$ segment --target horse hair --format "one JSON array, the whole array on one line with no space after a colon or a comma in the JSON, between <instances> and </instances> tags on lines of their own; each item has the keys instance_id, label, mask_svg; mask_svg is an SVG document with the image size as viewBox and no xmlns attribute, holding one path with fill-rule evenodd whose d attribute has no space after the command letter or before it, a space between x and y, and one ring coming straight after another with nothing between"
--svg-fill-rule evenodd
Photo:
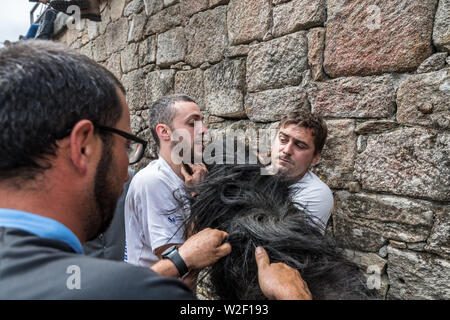
<instances>
[{"instance_id":1,"label":"horse hair","mask_svg":"<svg viewBox=\"0 0 450 320\"><path fill-rule=\"evenodd\" d=\"M371 295L366 287L363 275L357 266L345 258L333 238L322 234L319 227L309 214L299 208L298 204L293 203L289 195L292 190L292 182L277 176L261 175L260 165L215 165L210 168L204 181L187 191L195 191L195 196L187 196L190 203L190 216L185 222L185 238L206 228L215 228L226 231L228 235L227 240L232 246L232 252L204 271L206 277L199 277L197 285L204 287L217 298L226 300L231 299L259 300L266 299L259 287L254 253L256 246L264 246L272 262L283 262L298 270L310 289L313 299L368 299Z\"/></svg>"}]
</instances>

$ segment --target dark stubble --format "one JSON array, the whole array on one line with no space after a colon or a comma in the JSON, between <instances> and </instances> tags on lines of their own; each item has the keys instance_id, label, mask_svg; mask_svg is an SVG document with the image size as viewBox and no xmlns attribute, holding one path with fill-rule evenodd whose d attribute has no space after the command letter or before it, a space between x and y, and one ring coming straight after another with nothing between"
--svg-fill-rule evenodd
<instances>
[{"instance_id":1,"label":"dark stubble","mask_svg":"<svg viewBox=\"0 0 450 320\"><path fill-rule=\"evenodd\" d=\"M120 195L121 186L117 185L112 178L116 171L112 159L112 146L108 144L104 144L102 155L97 168L94 187L94 198L95 202L93 212L89 212L88 219L87 231L88 241L94 239L107 230L110 225L113 218L117 202L121 194Z\"/></svg>"}]
</instances>

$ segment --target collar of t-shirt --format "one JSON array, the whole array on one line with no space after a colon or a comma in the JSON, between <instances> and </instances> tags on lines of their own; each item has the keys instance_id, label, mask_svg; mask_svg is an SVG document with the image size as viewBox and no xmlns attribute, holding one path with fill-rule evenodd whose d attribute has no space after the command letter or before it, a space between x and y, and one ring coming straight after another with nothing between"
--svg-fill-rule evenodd
<instances>
[{"instance_id":1,"label":"collar of t-shirt","mask_svg":"<svg viewBox=\"0 0 450 320\"><path fill-rule=\"evenodd\" d=\"M83 254L83 250L79 240L71 230L59 222L55 220L35 214L16 210L0 208L0 227L18 229L31 233L41 238L57 240L61 241L67 244L78 254Z\"/></svg>"},{"instance_id":2,"label":"collar of t-shirt","mask_svg":"<svg viewBox=\"0 0 450 320\"><path fill-rule=\"evenodd\" d=\"M297 183L305 183L313 177L312 174L312 173L309 169L303 176L301 179L299 179Z\"/></svg>"},{"instance_id":3,"label":"collar of t-shirt","mask_svg":"<svg viewBox=\"0 0 450 320\"><path fill-rule=\"evenodd\" d=\"M167 171L180 185L184 185L184 181L176 174L167 162L163 157L159 156L158 160L161 164Z\"/></svg>"}]
</instances>

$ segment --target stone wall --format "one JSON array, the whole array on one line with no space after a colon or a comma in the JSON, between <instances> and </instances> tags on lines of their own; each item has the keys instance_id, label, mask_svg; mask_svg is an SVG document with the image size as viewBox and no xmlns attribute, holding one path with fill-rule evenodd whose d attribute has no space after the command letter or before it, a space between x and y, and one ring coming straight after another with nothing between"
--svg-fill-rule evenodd
<instances>
[{"instance_id":1,"label":"stone wall","mask_svg":"<svg viewBox=\"0 0 450 320\"><path fill-rule=\"evenodd\" d=\"M198 100L210 128L274 128L282 116L293 109L308 109L326 118L330 134L320 162L313 170L334 190L335 207L328 231L347 247L346 254L368 272L368 283L377 288L380 295L388 299L450 299L450 58L450 0L148 0L102 0L102 23L83 21L81 30L66 30L59 39L106 66L120 78L128 92L133 131L149 140L148 109L156 99L168 93L184 92ZM151 147L142 166L156 155Z\"/></svg>"}]
</instances>

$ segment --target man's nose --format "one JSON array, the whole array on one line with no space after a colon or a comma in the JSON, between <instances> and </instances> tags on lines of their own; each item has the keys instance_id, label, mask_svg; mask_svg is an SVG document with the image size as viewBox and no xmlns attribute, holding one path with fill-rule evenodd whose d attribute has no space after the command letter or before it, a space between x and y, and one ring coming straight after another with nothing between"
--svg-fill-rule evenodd
<instances>
[{"instance_id":1,"label":"man's nose","mask_svg":"<svg viewBox=\"0 0 450 320\"><path fill-rule=\"evenodd\" d=\"M202 134L205 134L208 130L206 126L202 120Z\"/></svg>"},{"instance_id":2,"label":"man's nose","mask_svg":"<svg viewBox=\"0 0 450 320\"><path fill-rule=\"evenodd\" d=\"M194 130L194 134L197 135L201 134L202 135L206 133L207 131L208 130L203 121L195 121Z\"/></svg>"},{"instance_id":3,"label":"man's nose","mask_svg":"<svg viewBox=\"0 0 450 320\"><path fill-rule=\"evenodd\" d=\"M291 155L292 153L293 143L290 142L286 144L283 149L282 152L287 155Z\"/></svg>"}]
</instances>

